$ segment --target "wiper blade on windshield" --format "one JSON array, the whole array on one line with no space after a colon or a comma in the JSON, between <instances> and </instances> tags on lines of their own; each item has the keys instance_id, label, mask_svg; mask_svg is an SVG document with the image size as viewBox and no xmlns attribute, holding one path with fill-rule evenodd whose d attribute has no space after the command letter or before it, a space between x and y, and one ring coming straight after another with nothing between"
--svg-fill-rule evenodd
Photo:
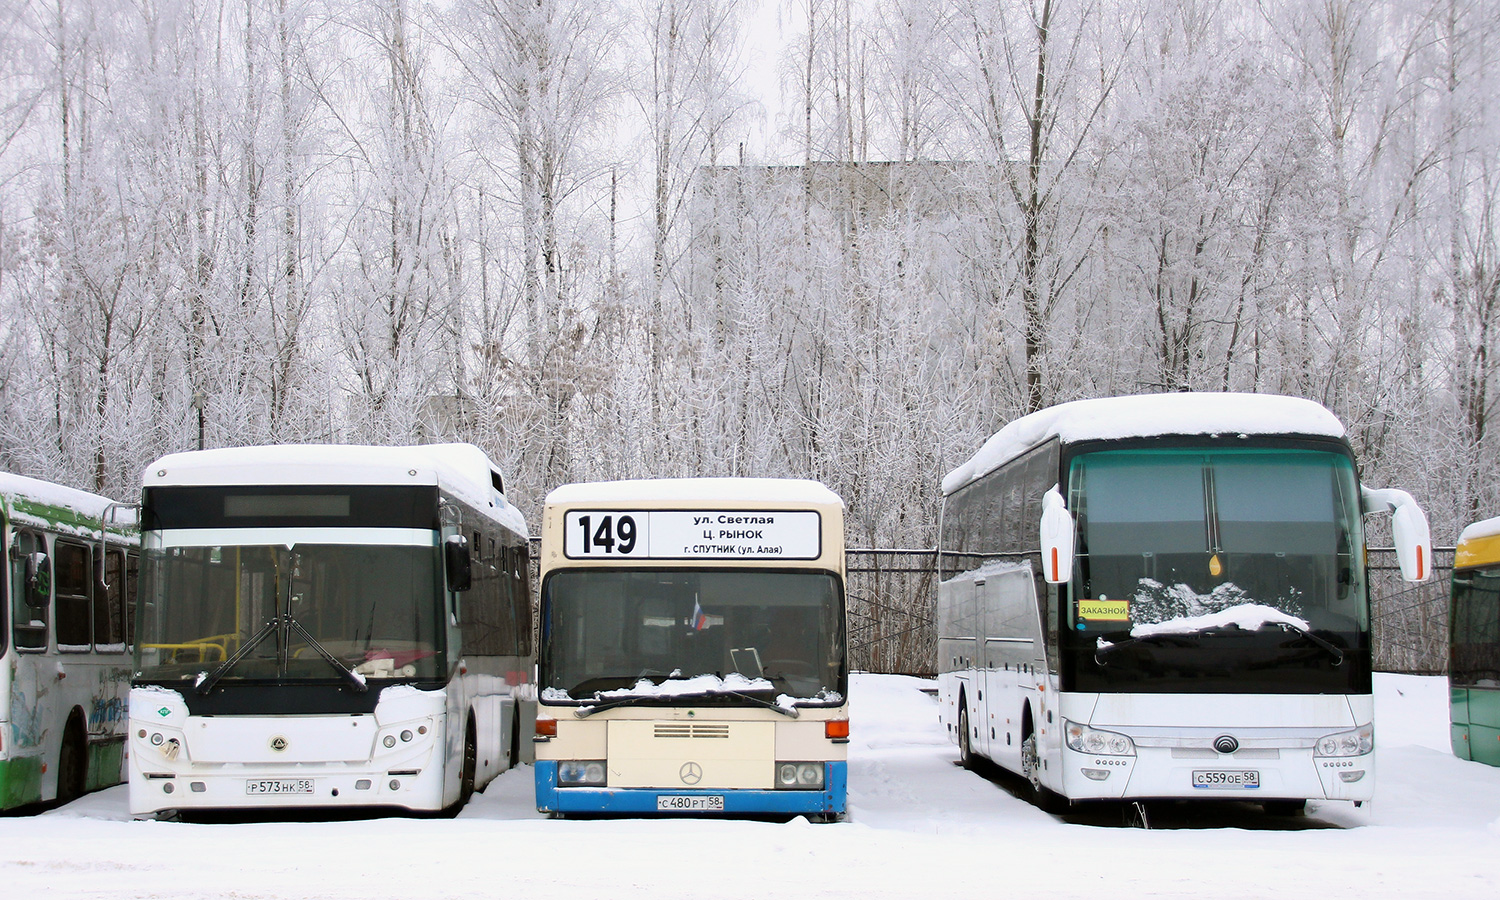
<instances>
[{"instance_id":1,"label":"wiper blade on windshield","mask_svg":"<svg viewBox=\"0 0 1500 900\"><path fill-rule=\"evenodd\" d=\"M270 635L276 632L280 624L279 617L274 617L232 655L212 671L199 679L195 687L199 695L207 695L218 681Z\"/></svg>"},{"instance_id":2,"label":"wiper blade on windshield","mask_svg":"<svg viewBox=\"0 0 1500 900\"><path fill-rule=\"evenodd\" d=\"M1118 641L1108 641L1101 637L1097 641L1094 657L1095 663L1102 666L1106 663L1103 657L1117 649L1139 643L1148 642L1174 642L1185 647L1188 643L1183 634L1168 632L1162 632L1131 637Z\"/></svg>"},{"instance_id":3,"label":"wiper blade on windshield","mask_svg":"<svg viewBox=\"0 0 1500 900\"><path fill-rule=\"evenodd\" d=\"M1342 664L1344 657L1343 651L1334 644L1306 629L1294 623L1288 622L1278 622L1279 626L1284 629L1290 629L1328 652L1334 659L1333 666L1337 667Z\"/></svg>"},{"instance_id":4,"label":"wiper blade on windshield","mask_svg":"<svg viewBox=\"0 0 1500 900\"><path fill-rule=\"evenodd\" d=\"M317 653L340 673L359 692L367 691L367 685L363 677L354 672L330 653L291 615L274 617L232 655L211 672L200 678L196 685L197 692L201 695L207 695L220 680L269 636L279 630L283 625L298 632Z\"/></svg>"},{"instance_id":5,"label":"wiper blade on windshield","mask_svg":"<svg viewBox=\"0 0 1500 900\"><path fill-rule=\"evenodd\" d=\"M797 709L780 705L743 692L727 691L700 691L678 694L635 694L617 697L595 704L577 707L573 715L578 718L585 718L606 710L644 703L650 701L672 701L686 699L731 696L777 712L792 718L797 718L801 715Z\"/></svg>"},{"instance_id":6,"label":"wiper blade on windshield","mask_svg":"<svg viewBox=\"0 0 1500 900\"><path fill-rule=\"evenodd\" d=\"M800 718L800 711L795 707L784 706L738 691L719 692L721 693L731 695L749 702L755 705L772 710L792 718Z\"/></svg>"},{"instance_id":7,"label":"wiper blade on windshield","mask_svg":"<svg viewBox=\"0 0 1500 900\"><path fill-rule=\"evenodd\" d=\"M1101 666L1106 664L1104 657L1119 648L1142 642L1157 641L1175 638L1182 644L1187 645L1185 637L1191 634L1205 634L1208 630L1193 632L1159 632L1130 637L1124 640L1114 642L1099 638L1094 655L1095 663ZM1344 657L1343 651L1332 643L1295 623L1283 620L1269 623L1286 630L1292 630L1329 653L1333 658L1335 667L1341 665Z\"/></svg>"},{"instance_id":8,"label":"wiper blade on windshield","mask_svg":"<svg viewBox=\"0 0 1500 900\"><path fill-rule=\"evenodd\" d=\"M285 617L290 628L298 632L317 653L323 659L339 672L358 692L365 692L368 687L363 677L355 672L335 657L305 629L299 621L289 614Z\"/></svg>"}]
</instances>

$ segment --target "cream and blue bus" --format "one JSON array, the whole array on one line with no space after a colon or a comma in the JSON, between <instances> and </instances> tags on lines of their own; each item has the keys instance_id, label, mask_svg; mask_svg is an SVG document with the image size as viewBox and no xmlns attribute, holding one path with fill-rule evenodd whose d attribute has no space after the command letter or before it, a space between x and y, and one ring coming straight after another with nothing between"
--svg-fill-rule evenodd
<instances>
[{"instance_id":1,"label":"cream and blue bus","mask_svg":"<svg viewBox=\"0 0 1500 900\"><path fill-rule=\"evenodd\" d=\"M845 814L849 725L842 500L819 483L801 480L709 478L571 484L557 488L546 499L542 531L535 786L537 808L547 814L683 814L797 816L829 821Z\"/></svg>"},{"instance_id":2,"label":"cream and blue bus","mask_svg":"<svg viewBox=\"0 0 1500 900\"><path fill-rule=\"evenodd\" d=\"M5 556L0 578L0 810L74 799L87 791L120 783L124 778L126 701L129 684L129 625L135 599L138 542L131 517L115 515L122 507L105 497L22 476L0 472L0 542Z\"/></svg>"},{"instance_id":3,"label":"cream and blue bus","mask_svg":"<svg viewBox=\"0 0 1500 900\"><path fill-rule=\"evenodd\" d=\"M1299 813L1309 799L1363 802L1375 794L1375 739L1369 594L1365 563L1364 514L1390 511L1398 559L1407 580L1425 580L1432 564L1426 517L1407 492L1362 487L1343 424L1311 400L1263 395L1186 393L1076 401L1012 421L944 480L936 618L941 718L964 763L981 756L1021 776L1038 805L1051 808L1069 801L1207 798L1257 801L1276 813Z\"/></svg>"},{"instance_id":4,"label":"cream and blue bus","mask_svg":"<svg viewBox=\"0 0 1500 900\"><path fill-rule=\"evenodd\" d=\"M533 671L528 535L523 517L507 499L500 472L481 450L465 443L410 447L272 446L187 452L163 457L145 471L141 513L143 574L130 704L129 808L135 816L189 814L204 810L382 806L414 811L454 811L520 756L522 698Z\"/></svg>"}]
</instances>

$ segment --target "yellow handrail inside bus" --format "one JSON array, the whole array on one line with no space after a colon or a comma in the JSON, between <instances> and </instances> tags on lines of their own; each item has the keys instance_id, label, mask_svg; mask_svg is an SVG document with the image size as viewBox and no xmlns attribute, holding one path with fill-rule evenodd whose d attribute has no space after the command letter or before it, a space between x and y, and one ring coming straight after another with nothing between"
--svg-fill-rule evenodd
<instances>
[{"instance_id":1,"label":"yellow handrail inside bus","mask_svg":"<svg viewBox=\"0 0 1500 900\"><path fill-rule=\"evenodd\" d=\"M238 644L239 634L220 634L196 640L177 643L146 643L141 646L146 649L152 649L176 651L196 651L198 655L197 662L221 661L227 658L229 645Z\"/></svg>"}]
</instances>

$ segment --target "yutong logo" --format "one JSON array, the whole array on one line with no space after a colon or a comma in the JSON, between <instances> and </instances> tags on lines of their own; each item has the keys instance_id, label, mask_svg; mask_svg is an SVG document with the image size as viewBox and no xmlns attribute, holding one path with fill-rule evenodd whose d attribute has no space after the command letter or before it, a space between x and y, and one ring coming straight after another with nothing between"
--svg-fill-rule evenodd
<instances>
[{"instance_id":1,"label":"yutong logo","mask_svg":"<svg viewBox=\"0 0 1500 900\"><path fill-rule=\"evenodd\" d=\"M1236 738L1230 735L1223 735L1218 737L1214 741L1213 746L1216 751L1222 754L1227 754L1234 753L1239 747L1239 743Z\"/></svg>"},{"instance_id":2,"label":"yutong logo","mask_svg":"<svg viewBox=\"0 0 1500 900\"><path fill-rule=\"evenodd\" d=\"M697 785L701 780L703 775L703 771L700 765L695 762L688 762L683 765L679 771L680 778L683 783L689 785Z\"/></svg>"},{"instance_id":3,"label":"yutong logo","mask_svg":"<svg viewBox=\"0 0 1500 900\"><path fill-rule=\"evenodd\" d=\"M276 735L270 739L269 745L272 750L278 752L284 751L288 745L287 739L281 735Z\"/></svg>"}]
</instances>

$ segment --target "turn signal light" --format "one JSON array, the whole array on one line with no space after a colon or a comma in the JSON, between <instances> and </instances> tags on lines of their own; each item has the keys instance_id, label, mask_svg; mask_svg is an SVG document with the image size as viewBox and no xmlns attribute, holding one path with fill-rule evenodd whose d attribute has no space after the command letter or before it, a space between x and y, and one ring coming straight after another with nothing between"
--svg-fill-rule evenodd
<instances>
[{"instance_id":1,"label":"turn signal light","mask_svg":"<svg viewBox=\"0 0 1500 900\"><path fill-rule=\"evenodd\" d=\"M552 718L542 718L540 717L535 720L535 735L546 737L555 737L557 732L557 720Z\"/></svg>"},{"instance_id":2,"label":"turn signal light","mask_svg":"<svg viewBox=\"0 0 1500 900\"><path fill-rule=\"evenodd\" d=\"M829 739L840 740L848 740L850 732L849 722L846 718L841 720L831 720L825 721L825 737Z\"/></svg>"}]
</instances>

